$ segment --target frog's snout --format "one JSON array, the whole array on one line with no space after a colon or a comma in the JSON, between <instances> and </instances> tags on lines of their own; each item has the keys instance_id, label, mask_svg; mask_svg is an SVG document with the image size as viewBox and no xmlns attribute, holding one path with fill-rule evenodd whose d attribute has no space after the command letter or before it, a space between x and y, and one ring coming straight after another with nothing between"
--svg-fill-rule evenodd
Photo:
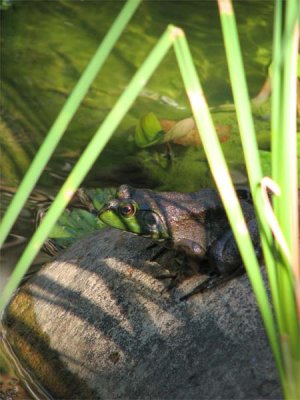
<instances>
[{"instance_id":1,"label":"frog's snout","mask_svg":"<svg viewBox=\"0 0 300 400\"><path fill-rule=\"evenodd\" d=\"M98 214L98 218L103 222L108 225L119 229L126 230L126 223L125 225L123 219L119 214L119 201L115 199L113 199L107 203L99 210Z\"/></svg>"},{"instance_id":2,"label":"frog's snout","mask_svg":"<svg viewBox=\"0 0 300 400\"><path fill-rule=\"evenodd\" d=\"M118 207L118 201L116 200L111 200L102 207L98 212L98 217L99 217L104 213L108 211L116 211Z\"/></svg>"}]
</instances>

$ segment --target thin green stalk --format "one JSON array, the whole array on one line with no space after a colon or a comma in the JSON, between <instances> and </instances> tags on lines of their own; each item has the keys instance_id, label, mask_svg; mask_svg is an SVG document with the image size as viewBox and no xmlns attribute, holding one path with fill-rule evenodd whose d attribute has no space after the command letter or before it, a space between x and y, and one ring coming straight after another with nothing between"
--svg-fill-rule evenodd
<instances>
[{"instance_id":1,"label":"thin green stalk","mask_svg":"<svg viewBox=\"0 0 300 400\"><path fill-rule=\"evenodd\" d=\"M191 105L196 123L201 136L201 140L203 144L211 170L218 188L236 240L238 245L252 285L265 325L280 373L282 374L281 358L275 331L275 326L266 291L260 271L260 269L245 220L231 180L218 138L213 123L195 68L185 36L184 37L183 31L174 44L175 51L184 83Z\"/></svg>"},{"instance_id":2,"label":"thin green stalk","mask_svg":"<svg viewBox=\"0 0 300 400\"><path fill-rule=\"evenodd\" d=\"M159 41L138 71L134 76L127 88L120 97L113 108L99 128L69 175L48 211L42 222L32 237L16 266L0 298L0 312L3 310L13 292L18 286L31 263L59 217L89 170L109 139L111 135L118 125L135 100L138 94L147 82L149 78L171 46L176 35L176 28L169 26Z\"/></svg>"},{"instance_id":3,"label":"thin green stalk","mask_svg":"<svg viewBox=\"0 0 300 400\"><path fill-rule=\"evenodd\" d=\"M298 379L288 374L288 368L293 374L299 369L290 367L292 354L298 359L299 332L297 328L297 321L293 288L291 280L290 265L282 264L279 271L273 251L272 237L264 211L265 207L258 189L262 178L253 121L251 114L249 97L247 90L233 9L230 0L219 0L222 26L233 92L249 178L251 188L262 233L262 242L275 311L282 340L281 347L284 358L283 364L279 352L277 362L285 395L291 399L295 393L293 386ZM297 253L298 239L297 230L298 218L297 213L282 224L288 212L297 206L296 177L296 156L295 121L290 115L290 109L296 110L295 103L295 98L292 94L291 77L296 75L295 62L281 52L281 48L288 50L291 43L286 39L284 43L280 40L282 28L281 20L282 16L282 3L278 2L279 7L276 14L276 22L280 24L275 28L274 43L277 51L276 58L277 75L276 76L278 87L288 93L285 97L281 94L275 94L274 104L278 108L276 123L282 123L278 132L281 136L277 143L280 155L276 160L277 164L274 168L282 178L281 182L277 181L284 192L285 199L290 198L290 203L280 200L280 204L286 204L281 208L282 216L281 227L291 225L294 221L294 235L290 235L290 240L294 239L294 260L298 266L298 257ZM296 16L296 2L289 1L286 17L285 29L291 30L291 20ZM286 122L289 131L289 135L285 146L282 140L284 133L283 126ZM286 191L284 182L295 189L293 193L291 189ZM286 81L280 80L283 70ZM282 114L282 109L286 110L286 120ZM282 162L288 159L285 170ZM285 69L282 63L282 59L285 60ZM290 345L290 352L286 352ZM291 71L294 67L294 75ZM294 90L296 85L294 79Z\"/></svg>"},{"instance_id":4,"label":"thin green stalk","mask_svg":"<svg viewBox=\"0 0 300 400\"><path fill-rule=\"evenodd\" d=\"M299 279L298 244L298 208L296 136L296 81L298 32L296 32L297 8L295 2L290 1L286 3L285 21L278 19L276 42L274 37L274 61L272 78L273 90L272 129L272 156L273 179L278 183L282 190L282 195L274 200L274 207L277 217L287 241L292 256L295 273L295 280ZM279 258L277 265L280 301L284 317L284 326L280 327L281 338L287 335L291 349L295 357L300 358L299 341L299 330L297 318L294 289L295 285L292 273L292 267ZM281 1L277 0L276 5L279 9L278 14L282 13L281 9L282 5Z\"/></svg>"},{"instance_id":5,"label":"thin green stalk","mask_svg":"<svg viewBox=\"0 0 300 400\"><path fill-rule=\"evenodd\" d=\"M282 40L282 62L280 104L280 120L275 121L279 128L277 131L280 138L279 142L275 148L274 161L279 167L274 171L274 177L282 189L282 194L278 202L278 217L290 248L298 248L298 242L293 234L294 230L291 228L297 223L293 219L292 210L297 203L297 192L295 189L297 186L297 167L296 160L297 156L296 151L297 146L296 135L296 94L298 43L298 31L296 30L297 12L296 2L287 2L284 34ZM280 88L275 87L274 90L280 91Z\"/></svg>"},{"instance_id":6,"label":"thin green stalk","mask_svg":"<svg viewBox=\"0 0 300 400\"><path fill-rule=\"evenodd\" d=\"M218 0L224 42L226 53L231 84L237 117L240 130L243 148L248 150L243 152L249 176L249 181L251 188L253 194L257 197L257 189L262 177L262 174L256 138L254 125L245 75L241 51L233 8L230 0Z\"/></svg>"},{"instance_id":7,"label":"thin green stalk","mask_svg":"<svg viewBox=\"0 0 300 400\"><path fill-rule=\"evenodd\" d=\"M277 182L276 177L280 168L280 164L277 162L276 149L280 147L281 133L280 125L281 115L281 85L282 63L283 56L282 55L282 42L281 38L283 27L283 4L282 0L274 0L275 11L274 18L273 41L273 54L271 70L272 93L271 102L272 107L271 120L271 144L272 150L271 154L272 160L272 176L276 183ZM281 282L278 264L278 260L274 259L275 262L274 271L276 282L277 302L275 308L279 330L280 332L284 332L285 320L285 313L280 300L280 286ZM274 209L276 210L277 197L275 195L273 202Z\"/></svg>"},{"instance_id":8,"label":"thin green stalk","mask_svg":"<svg viewBox=\"0 0 300 400\"><path fill-rule=\"evenodd\" d=\"M249 97L243 64L236 23L232 6L231 1L218 0L223 34L232 88L240 131L246 166L248 173L250 186L260 226L261 238L262 245L274 306L279 317L279 324L282 319L278 296L278 288L273 254L271 245L273 242L272 234L265 216L264 204L262 200L262 195L260 189L260 183L262 178L262 174L257 143L251 109L251 105Z\"/></svg>"},{"instance_id":9,"label":"thin green stalk","mask_svg":"<svg viewBox=\"0 0 300 400\"><path fill-rule=\"evenodd\" d=\"M237 115L246 165L248 173L251 190L260 225L261 239L264 256L275 310L278 317L278 322L282 325L283 318L278 295L278 286L275 268L274 257L272 253L272 245L273 241L272 234L265 215L264 205L260 188L260 183L262 178L262 174L255 132L246 81L235 19L231 1L218 0L220 12L221 22L226 51L231 82ZM266 327L272 347L280 374L282 379L284 377L283 368L279 345L276 336L275 324L272 321L272 325ZM256 294L258 301L261 294L258 290Z\"/></svg>"},{"instance_id":10,"label":"thin green stalk","mask_svg":"<svg viewBox=\"0 0 300 400\"><path fill-rule=\"evenodd\" d=\"M278 21L276 42L274 41L273 94L275 98L272 111L272 147L273 179L278 183L282 190L281 196L274 201L274 209L290 250L292 260L290 264L279 258L277 264L278 281L280 301L284 317L284 325L280 327L280 337L288 385L287 390L287 398L300 398L300 383L299 379L300 367L300 333L299 329L300 319L299 257L298 242L299 238L298 225L298 198L296 117L296 93L299 28L297 24L298 10L296 1L290 1L285 4L285 20ZM278 0L275 4L278 8L282 7L282 2Z\"/></svg>"},{"instance_id":11,"label":"thin green stalk","mask_svg":"<svg viewBox=\"0 0 300 400\"><path fill-rule=\"evenodd\" d=\"M274 0L274 7L275 11L274 18L273 41L273 46L272 69L271 75L272 89L272 95L271 99L272 105L271 121L272 143L272 175L274 179L278 174L280 166L277 162L277 157L278 149L280 146L280 140L281 136L280 132L281 106L281 93L282 55L282 50L283 50L281 37L283 28L282 24L283 20L283 4L282 0ZM274 200L274 206L276 202L276 197Z\"/></svg>"},{"instance_id":12,"label":"thin green stalk","mask_svg":"<svg viewBox=\"0 0 300 400\"><path fill-rule=\"evenodd\" d=\"M125 27L142 0L128 0L118 16L87 67L66 102L37 153L20 185L18 190L11 202L3 218L0 228L0 247L3 244L9 232L17 218L25 203L56 147L64 132L88 90L90 86Z\"/></svg>"}]
</instances>

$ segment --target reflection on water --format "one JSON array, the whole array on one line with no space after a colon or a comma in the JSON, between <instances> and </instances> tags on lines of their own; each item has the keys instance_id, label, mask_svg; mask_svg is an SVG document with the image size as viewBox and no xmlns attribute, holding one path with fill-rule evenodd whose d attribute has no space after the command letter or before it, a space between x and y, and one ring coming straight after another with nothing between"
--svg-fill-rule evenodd
<instances>
[{"instance_id":1,"label":"reflection on water","mask_svg":"<svg viewBox=\"0 0 300 400\"><path fill-rule=\"evenodd\" d=\"M5 331L0 322L0 400L51 400L52 398L49 393L48 394L19 362L5 336Z\"/></svg>"},{"instance_id":2,"label":"reflection on water","mask_svg":"<svg viewBox=\"0 0 300 400\"><path fill-rule=\"evenodd\" d=\"M35 190L30 196L27 202L21 212L16 225L13 230L14 233L10 234L6 242L1 249L0 258L1 269L0 290L1 291L5 285L6 281L25 247L29 237L31 236L35 228L35 220L37 211L40 207L44 207L50 204L54 197L39 190ZM16 187L11 186L1 185L0 187L1 209L1 214L4 212L16 191ZM36 258L33 264L35 266L45 261L45 256L41 252Z\"/></svg>"}]
</instances>

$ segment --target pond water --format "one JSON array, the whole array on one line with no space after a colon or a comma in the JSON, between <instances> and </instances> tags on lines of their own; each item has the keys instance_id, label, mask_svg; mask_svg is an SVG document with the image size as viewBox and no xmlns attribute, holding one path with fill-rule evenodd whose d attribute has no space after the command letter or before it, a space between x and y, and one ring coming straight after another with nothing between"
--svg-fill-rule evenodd
<instances>
[{"instance_id":1,"label":"pond water","mask_svg":"<svg viewBox=\"0 0 300 400\"><path fill-rule=\"evenodd\" d=\"M3 213L36 152L66 99L124 3L123 1L82 1L58 0L50 2L29 1L23 2L11 2L7 8L1 11L2 36L1 41L1 145L1 212ZM216 1L211 0L179 1L148 1L143 2L125 30L80 107L38 183L13 230L15 245L2 254L1 280L2 286L24 245L24 241L32 235L37 206L50 202L87 144L130 80L170 22L184 29L190 46L201 82L210 107L233 103ZM179 72L174 52L170 51L147 84L118 128L103 153L96 162L81 186L88 188L115 186L125 183L159 189L188 191L213 184L202 147L172 145L173 165L166 167L164 163L166 150L164 146L139 149L129 140L140 118L149 112L154 112L159 119L178 120L191 116L191 112ZM257 94L265 79L271 58L273 6L273 0L243 0L234 2L246 72L251 98ZM222 144L235 180L245 182L245 175L234 113L215 113L216 123L230 128L229 140ZM256 119L259 142L262 149L268 150L269 121L268 113L258 114Z\"/></svg>"},{"instance_id":2,"label":"pond water","mask_svg":"<svg viewBox=\"0 0 300 400\"><path fill-rule=\"evenodd\" d=\"M65 0L52 2L8 2L12 5L1 12L2 25L1 118L1 212L3 213L36 152L67 98L124 2L87 1L75 2ZM38 205L49 203L58 190L85 147L132 77L169 23L177 25L185 30L204 91L210 108L233 102L232 98L217 7L215 1L145 1L138 9L91 88L48 164L12 233L28 238L34 229L33 219ZM166 165L166 151L164 146L139 149L129 140L139 119L149 112L154 112L159 119L176 120L192 116L174 54L171 49L138 97L83 183L84 187L117 186L122 183L150 187L156 189L190 191L213 184L202 147L172 145L173 165ZM272 22L273 4L272 0L245 0L234 2L251 98L256 95L265 79L271 56ZM243 161L234 112L227 113L223 112L213 114L217 123L230 139L222 144L235 180L245 180ZM261 148L269 149L269 126L268 115L258 115L256 120Z\"/></svg>"}]
</instances>

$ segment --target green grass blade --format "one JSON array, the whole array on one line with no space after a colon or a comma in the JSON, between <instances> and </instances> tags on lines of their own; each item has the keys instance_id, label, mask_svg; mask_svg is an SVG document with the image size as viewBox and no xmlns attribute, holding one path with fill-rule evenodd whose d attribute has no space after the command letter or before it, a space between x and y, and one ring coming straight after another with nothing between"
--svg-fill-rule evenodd
<instances>
[{"instance_id":1,"label":"green grass blade","mask_svg":"<svg viewBox=\"0 0 300 400\"><path fill-rule=\"evenodd\" d=\"M272 141L272 177L278 176L278 171L280 166L277 162L277 158L276 154L280 145L280 136L281 98L281 85L282 63L282 50L283 50L281 37L283 29L283 4L282 0L274 0L275 11L274 16L273 43L273 53L271 73L272 91L272 95L271 99L272 105L271 121ZM274 203L276 203L276 199L274 199Z\"/></svg>"},{"instance_id":2,"label":"green grass blade","mask_svg":"<svg viewBox=\"0 0 300 400\"><path fill-rule=\"evenodd\" d=\"M213 175L220 193L227 214L230 222L251 282L265 325L278 367L281 373L281 361L280 352L275 331L275 326L266 291L262 278L260 269L248 230L228 170L211 116L203 94L188 46L183 31L174 44L175 51L188 96L190 101L194 116L208 160Z\"/></svg>"},{"instance_id":3,"label":"green grass blade","mask_svg":"<svg viewBox=\"0 0 300 400\"><path fill-rule=\"evenodd\" d=\"M218 0L223 35L227 59L231 84L238 122L240 129L242 144L245 150L244 155L249 176L249 182L252 190L252 194L256 194L258 185L262 177L260 162L254 126L251 109L251 104L249 98L243 63L234 14L231 2L230 0Z\"/></svg>"},{"instance_id":4,"label":"green grass blade","mask_svg":"<svg viewBox=\"0 0 300 400\"><path fill-rule=\"evenodd\" d=\"M274 10L275 8L274 17L273 42L273 55L271 69L272 94L271 101L272 108L271 119L272 145L271 143L272 150L271 154L272 160L272 177L277 176L280 166L277 162L276 158L274 158L277 148L281 146L280 141L281 97L281 85L282 63L282 43L281 36L283 29L283 4L282 0L274 0ZM274 260L273 274L275 280L273 284L275 289L276 297L276 301L274 300L278 325L281 332L284 330L285 320L285 313L280 300L280 283L281 281L278 266L278 261ZM275 196L273 202L274 209L276 209L276 203L277 199Z\"/></svg>"},{"instance_id":5,"label":"green grass blade","mask_svg":"<svg viewBox=\"0 0 300 400\"><path fill-rule=\"evenodd\" d=\"M299 258L298 205L297 152L296 113L296 92L299 31L299 3L295 1L284 2L277 0L276 4L277 26L276 37L274 34L274 54L272 80L273 93L272 124L272 162L273 178L281 188L281 196L274 199L274 209L289 248L292 262L288 263L283 259L279 259L277 263L278 287L283 319L283 323L280 327L280 337L286 373L287 387L286 398L300 398L300 383L299 379L300 369L300 282ZM285 13L281 10L285 5Z\"/></svg>"},{"instance_id":6,"label":"green grass blade","mask_svg":"<svg viewBox=\"0 0 300 400\"><path fill-rule=\"evenodd\" d=\"M58 116L37 153L20 185L18 190L11 202L3 218L0 228L0 246L3 244L8 234L24 205L30 193L34 187L68 125L93 81L119 37L141 1L142 0L128 0L100 45L94 56L82 75Z\"/></svg>"},{"instance_id":7,"label":"green grass blade","mask_svg":"<svg viewBox=\"0 0 300 400\"><path fill-rule=\"evenodd\" d=\"M274 257L272 253L272 234L265 216L264 204L262 200L262 194L260 190L260 183L262 178L262 174L253 120L251 111L250 102L246 81L234 14L231 1L226 1L218 0L219 5L222 28L226 51L231 82L241 136L241 138L250 185L260 225L262 246L268 274L274 306L280 323L281 321L281 310L278 295L278 288ZM283 378L283 369L279 346L276 336L275 324L273 323L268 327L266 326L278 368ZM261 295L260 291L256 290L257 300Z\"/></svg>"},{"instance_id":8,"label":"green grass blade","mask_svg":"<svg viewBox=\"0 0 300 400\"><path fill-rule=\"evenodd\" d=\"M133 78L127 88L120 97L113 108L99 128L78 161L53 202L42 222L32 237L14 270L3 292L0 297L0 312L4 308L13 292L18 286L22 278L59 217L71 198L109 139L111 135L122 119L151 75L171 46L175 37L174 28L170 25L157 44Z\"/></svg>"},{"instance_id":9,"label":"green grass blade","mask_svg":"<svg viewBox=\"0 0 300 400\"><path fill-rule=\"evenodd\" d=\"M290 212L297 202L297 193L295 189L297 186L297 176L296 151L297 147L296 134L296 93L297 71L298 46L299 34L296 24L297 18L297 11L296 2L291 1L287 2L284 34L282 40L281 65L281 84L282 90L274 85L275 96L280 96L280 106L281 112L279 111L280 120L273 123L274 131L277 127L277 135L272 137L279 142L274 148L274 178L282 189L282 194L278 202L278 217L290 248L294 247L298 249L298 243L293 241L295 238L294 231L291 227L297 222L293 220L292 212Z\"/></svg>"},{"instance_id":10,"label":"green grass blade","mask_svg":"<svg viewBox=\"0 0 300 400\"><path fill-rule=\"evenodd\" d=\"M297 391L295 374L299 373L299 367L295 367L299 361L299 336L291 271L286 258L282 257L282 261L277 261L271 233L265 213L265 206L261 198L260 183L262 178L261 174L253 121L250 108L250 102L247 90L237 32L232 5L229 0L219 0L222 27L233 91L250 184L262 231L262 243L274 305L280 333L280 349L274 329L273 335L277 348L277 355L274 353L286 397L293 398ZM286 22L282 24L283 8L283 2L278 0L276 4L274 34L273 89L272 109L273 143L278 152L273 155L273 174L282 191L284 199L274 200L277 206L276 211L281 211L281 216L278 220L286 240L290 242L290 248L294 258L294 265L299 266L298 259L298 232L297 197L296 130L295 116L296 110L295 98L297 53L295 40L294 60L288 53L291 49L292 39L288 39L288 33L292 36L293 26L296 16L296 1L286 2ZM281 37L284 26L285 32L284 41ZM289 236L285 235L289 228ZM291 117L291 110L295 111Z\"/></svg>"},{"instance_id":11,"label":"green grass blade","mask_svg":"<svg viewBox=\"0 0 300 400\"><path fill-rule=\"evenodd\" d=\"M232 5L230 1L223 1L219 0L220 17L228 63L229 71L240 131L246 166L248 171L249 181L260 225L261 238L264 257L267 268L268 277L270 284L273 302L279 318L279 323L281 320L280 315L281 315L278 296L278 289L274 258L272 252L272 248L270 245L273 241L272 234L265 216L264 204L262 200L262 195L260 189L260 183L262 178L262 174L257 143L256 138L254 124L251 111L251 105L247 87L236 24Z\"/></svg>"}]
</instances>

